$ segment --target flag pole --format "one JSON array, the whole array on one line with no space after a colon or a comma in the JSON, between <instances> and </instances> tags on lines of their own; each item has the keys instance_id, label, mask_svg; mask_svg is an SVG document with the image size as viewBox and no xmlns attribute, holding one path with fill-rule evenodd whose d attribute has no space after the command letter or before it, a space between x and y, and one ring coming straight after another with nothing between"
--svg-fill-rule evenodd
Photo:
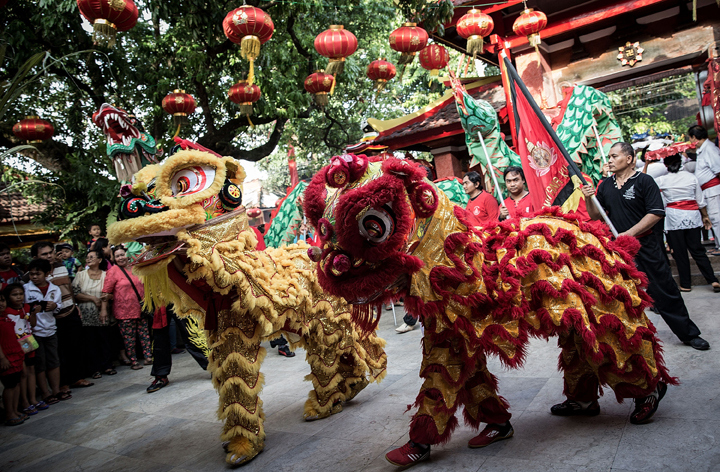
<instances>
[{"instance_id":1,"label":"flag pole","mask_svg":"<svg viewBox=\"0 0 720 472\"><path fill-rule=\"evenodd\" d=\"M488 153L482 133L478 130L478 136L485 154L489 172L493 181L497 195L498 200L501 206L504 206L502 196L497 178L495 174L491 159Z\"/></svg>"},{"instance_id":2,"label":"flag pole","mask_svg":"<svg viewBox=\"0 0 720 472\"><path fill-rule=\"evenodd\" d=\"M592 125L592 126L596 139L597 145L600 151L601 155L601 161L603 167L607 162L607 159L601 141L597 128L595 124Z\"/></svg>"},{"instance_id":3,"label":"flag pole","mask_svg":"<svg viewBox=\"0 0 720 472\"><path fill-rule=\"evenodd\" d=\"M556 145L563 155L568 165L568 168L572 175L576 175L583 185L588 185L576 163L571 159L566 150L532 96L521 79L518 75L516 70L503 51L499 53L502 56L505 69L520 89L527 99L528 103L538 117L541 123ZM600 213L602 218L611 231L614 237L618 238L618 233L608 216L594 194L591 200Z\"/></svg>"}]
</instances>

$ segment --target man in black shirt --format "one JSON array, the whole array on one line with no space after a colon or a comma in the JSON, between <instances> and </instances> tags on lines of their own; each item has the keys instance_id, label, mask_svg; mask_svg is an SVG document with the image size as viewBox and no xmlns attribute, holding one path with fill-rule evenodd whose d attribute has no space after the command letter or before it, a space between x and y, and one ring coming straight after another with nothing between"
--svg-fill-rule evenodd
<instances>
[{"instance_id":1,"label":"man in black shirt","mask_svg":"<svg viewBox=\"0 0 720 472\"><path fill-rule=\"evenodd\" d=\"M673 278L667 257L664 251L663 236L663 225L659 224L665 215L663 201L658 187L652 176L635 171L635 157L633 148L627 142L616 143L611 149L608 158L609 170L615 174L606 179L598 186L597 198L620 235L635 236L641 244L641 248L635 258L636 266L647 275L649 281L647 291L654 301L654 306L674 333L683 343L699 350L707 350L710 346L700 335L700 331L690 318L682 296ZM596 220L602 217L591 200L586 198L589 216ZM588 185L582 188L585 197L591 197L594 193L593 188Z\"/></svg>"}]
</instances>

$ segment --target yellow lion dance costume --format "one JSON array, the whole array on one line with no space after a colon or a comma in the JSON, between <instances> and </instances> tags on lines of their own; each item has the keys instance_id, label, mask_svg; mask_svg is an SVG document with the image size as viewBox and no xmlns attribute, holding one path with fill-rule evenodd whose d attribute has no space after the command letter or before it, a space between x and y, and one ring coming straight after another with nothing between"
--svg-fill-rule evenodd
<instances>
[{"instance_id":1,"label":"yellow lion dance costume","mask_svg":"<svg viewBox=\"0 0 720 472\"><path fill-rule=\"evenodd\" d=\"M134 176L133 184L122 189L121 214L125 219L110 226L108 236L113 244L134 240L148 244L148 250L134 263L133 270L144 282L146 304L153 306L174 304L177 314L203 319L211 351L209 369L219 396L218 417L225 422L221 437L230 464L239 465L250 460L263 450L264 438L262 400L258 397L264 383L260 367L267 352L260 342L286 334L292 348L303 347L312 372L306 378L314 385L305 404L304 417L308 420L323 418L342 410L342 403L353 398L370 382L379 382L387 372L384 342L373 334L360 337L353 326L349 307L342 298L326 294L318 284L304 242L284 248L255 251L257 239L250 227L241 200L240 185L246 173L234 159L196 150L179 151L161 164L145 167Z\"/></svg>"},{"instance_id":2,"label":"yellow lion dance costume","mask_svg":"<svg viewBox=\"0 0 720 472\"><path fill-rule=\"evenodd\" d=\"M504 222L487 231L477 231L468 222L466 211L453 205L442 192L438 192L418 165L397 159L371 163L366 156L346 155L336 157L313 178L305 193L304 212L319 234L323 245L311 254L317 265L318 281L328 293L341 294L354 304L353 314L360 326L371 333L377 324L374 306L403 296L407 311L420 318L424 327L421 373L424 382L414 405L419 409L411 421L409 444L387 454L388 461L403 467L429 457L429 445L447 442L458 421L454 414L462 405L465 422L472 427L489 424L469 445L479 447L512 436L507 402L497 393L497 380L487 369L486 356L496 354L509 368L522 366L529 336L543 337L558 336L561 353L558 366L564 371L566 402L552 408L554 415L598 414L597 398L600 385L610 386L618 399L637 398L631 422L645 422L652 416L668 385L677 382L667 373L655 329L643 312L650 300L642 288L645 276L635 268L631 254L640 247L636 240L624 236L613 242L597 223L581 223L563 218L557 211L531 218Z\"/></svg>"}]
</instances>

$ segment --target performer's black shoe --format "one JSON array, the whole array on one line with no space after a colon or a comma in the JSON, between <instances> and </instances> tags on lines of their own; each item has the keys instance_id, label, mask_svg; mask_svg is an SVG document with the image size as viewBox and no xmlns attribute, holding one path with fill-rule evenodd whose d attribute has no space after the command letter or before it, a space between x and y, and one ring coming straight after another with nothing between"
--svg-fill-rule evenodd
<instances>
[{"instance_id":1,"label":"performer's black shoe","mask_svg":"<svg viewBox=\"0 0 720 472\"><path fill-rule=\"evenodd\" d=\"M710 349L710 346L708 342L699 336L683 343L697 350L706 350Z\"/></svg>"},{"instance_id":2,"label":"performer's black shoe","mask_svg":"<svg viewBox=\"0 0 720 472\"><path fill-rule=\"evenodd\" d=\"M630 422L633 424L643 424L649 421L657 410L660 402L667 392L667 384L663 382L658 382L655 393L640 399L635 399L635 408L630 417Z\"/></svg>"},{"instance_id":3,"label":"performer's black shoe","mask_svg":"<svg viewBox=\"0 0 720 472\"><path fill-rule=\"evenodd\" d=\"M584 408L578 403L572 400L566 400L565 402L554 405L551 408L551 414L559 416L596 416L600 414L600 408L597 400L593 401L588 407Z\"/></svg>"},{"instance_id":4,"label":"performer's black shoe","mask_svg":"<svg viewBox=\"0 0 720 472\"><path fill-rule=\"evenodd\" d=\"M278 354L285 357L295 357L296 354L294 352L290 351L289 347L287 345L278 347Z\"/></svg>"}]
</instances>

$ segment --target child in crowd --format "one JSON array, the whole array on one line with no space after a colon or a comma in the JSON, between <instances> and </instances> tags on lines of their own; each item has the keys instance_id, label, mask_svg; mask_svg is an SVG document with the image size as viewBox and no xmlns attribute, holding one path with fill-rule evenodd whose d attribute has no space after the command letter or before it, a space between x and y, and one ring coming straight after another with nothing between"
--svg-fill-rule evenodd
<instances>
[{"instance_id":1,"label":"child in crowd","mask_svg":"<svg viewBox=\"0 0 720 472\"><path fill-rule=\"evenodd\" d=\"M20 270L13 266L11 252L9 247L3 243L0 243L0 284L9 284L18 282L22 283L23 274Z\"/></svg>"},{"instance_id":2,"label":"child in crowd","mask_svg":"<svg viewBox=\"0 0 720 472\"><path fill-rule=\"evenodd\" d=\"M14 322L16 338L20 339L32 333L32 326L36 325L37 320L36 316L40 309L38 304L32 310L29 304L25 304L25 291L23 285L19 283L14 283L6 287L2 293L7 303L5 313L10 320ZM49 406L43 402L36 399L35 353L35 351L24 354L24 365L20 385L20 398L19 403L23 413L31 416L37 414L41 410L46 410Z\"/></svg>"},{"instance_id":3,"label":"child in crowd","mask_svg":"<svg viewBox=\"0 0 720 472\"><path fill-rule=\"evenodd\" d=\"M59 311L62 296L59 287L46 280L52 271L51 263L44 259L35 259L28 264L28 273L30 281L24 285L25 291L25 301L32 307L39 304L40 310L36 316L37 320L33 334L39 345L36 351L36 362L35 369L38 383L44 402L49 405L55 404L60 400L66 400L71 398L70 393L60 392L60 364L58 350L57 326L54 314Z\"/></svg>"},{"instance_id":4,"label":"child in crowd","mask_svg":"<svg viewBox=\"0 0 720 472\"><path fill-rule=\"evenodd\" d=\"M0 382L4 386L3 397L3 403L5 411L5 426L15 426L24 423L28 416L18 411L20 390L20 381L23 368L23 363L24 353L15 335L14 323L4 314L7 304L3 295L0 295L0 308L3 313L0 317Z\"/></svg>"},{"instance_id":5,"label":"child in crowd","mask_svg":"<svg viewBox=\"0 0 720 472\"><path fill-rule=\"evenodd\" d=\"M88 250L92 248L91 247L98 239L103 237L102 234L102 230L100 224L94 223L89 226L88 231L89 235L91 236L91 240L87 242L87 246Z\"/></svg>"},{"instance_id":6,"label":"child in crowd","mask_svg":"<svg viewBox=\"0 0 720 472\"><path fill-rule=\"evenodd\" d=\"M80 261L73 257L73 248L70 244L66 243L62 243L55 246L56 253L59 257L66 268L70 277L71 281L74 280L75 276L81 265Z\"/></svg>"}]
</instances>

